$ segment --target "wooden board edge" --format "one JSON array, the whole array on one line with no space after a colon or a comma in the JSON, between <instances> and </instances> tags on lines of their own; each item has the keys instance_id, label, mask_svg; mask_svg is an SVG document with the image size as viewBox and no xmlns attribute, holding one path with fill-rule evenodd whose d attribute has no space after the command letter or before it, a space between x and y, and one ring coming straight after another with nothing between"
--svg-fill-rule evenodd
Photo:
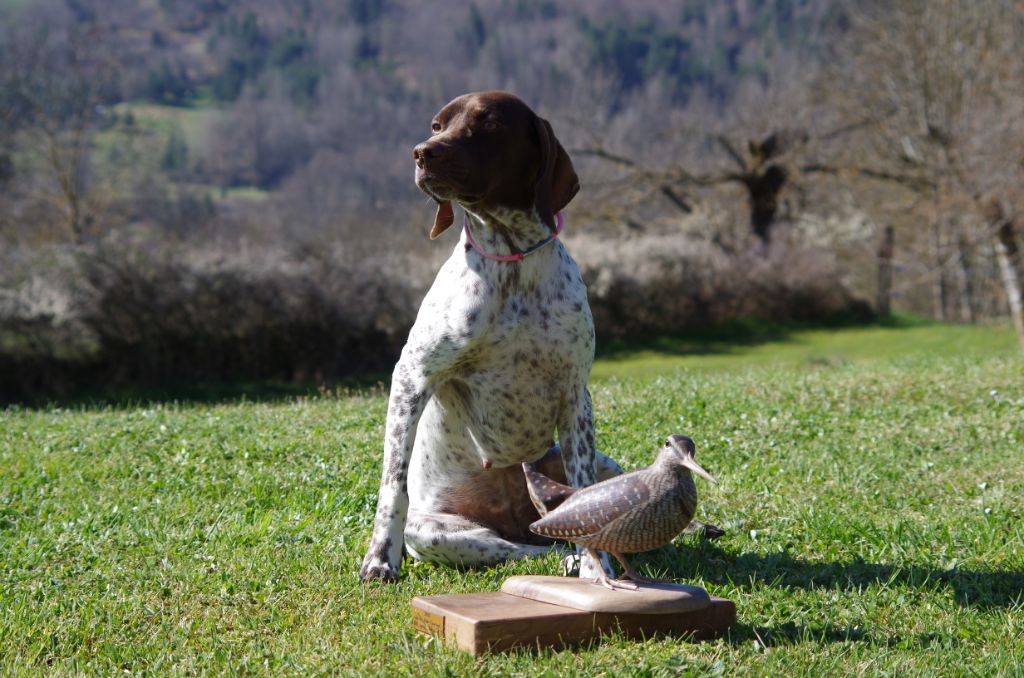
<instances>
[{"instance_id":1,"label":"wooden board edge","mask_svg":"<svg viewBox=\"0 0 1024 678\"><path fill-rule=\"evenodd\" d=\"M619 632L629 638L682 637L695 641L711 640L724 636L736 621L737 611L734 601L713 596L709 607L684 613L635 615L610 613L593 613L564 607L565 613L547 617L545 621L558 620L558 631L546 631L531 618L511 620L475 620L440 607L426 597L418 596L413 599L413 629L420 633L437 637L447 644L477 656L515 649L561 648L600 641L602 636Z\"/></svg>"}]
</instances>

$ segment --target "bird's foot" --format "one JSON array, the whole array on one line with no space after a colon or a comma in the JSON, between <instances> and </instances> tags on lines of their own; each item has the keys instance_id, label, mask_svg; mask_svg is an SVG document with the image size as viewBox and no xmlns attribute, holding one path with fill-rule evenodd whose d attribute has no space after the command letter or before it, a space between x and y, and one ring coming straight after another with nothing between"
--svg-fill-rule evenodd
<instances>
[{"instance_id":1,"label":"bird's foot","mask_svg":"<svg viewBox=\"0 0 1024 678\"><path fill-rule=\"evenodd\" d=\"M618 589L635 591L639 589L639 585L635 583L625 581L621 579L613 579L603 575L600 575L593 581L594 585L601 585L611 590L620 590Z\"/></svg>"},{"instance_id":2,"label":"bird's foot","mask_svg":"<svg viewBox=\"0 0 1024 678\"><path fill-rule=\"evenodd\" d=\"M623 568L623 578L627 578L639 584L664 584L675 583L670 579L660 579L648 577L641 574L634 568L630 564L621 554L615 554Z\"/></svg>"},{"instance_id":3,"label":"bird's foot","mask_svg":"<svg viewBox=\"0 0 1024 678\"><path fill-rule=\"evenodd\" d=\"M635 582L638 584L671 584L675 583L673 579L656 578L652 578L641 575L637 573L626 573L622 576Z\"/></svg>"}]
</instances>

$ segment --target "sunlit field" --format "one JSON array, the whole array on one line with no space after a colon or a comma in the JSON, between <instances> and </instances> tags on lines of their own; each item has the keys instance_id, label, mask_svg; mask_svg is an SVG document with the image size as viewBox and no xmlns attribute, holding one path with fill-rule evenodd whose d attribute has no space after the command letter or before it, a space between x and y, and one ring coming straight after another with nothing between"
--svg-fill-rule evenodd
<instances>
[{"instance_id":1,"label":"sunlit field","mask_svg":"<svg viewBox=\"0 0 1024 678\"><path fill-rule=\"evenodd\" d=\"M561 651L517 652L476 660L411 631L410 600L416 595L495 590L509 574L557 574L557 557L474 571L459 571L406 561L399 585L360 585L357 574L375 503L386 399L381 389L215 403L172 402L0 411L0 673L199 673L450 675L485 674L674 675L680 673L826 675L917 673L1018 675L1024 665L1024 367L1009 329L918 326L795 333L766 344L697 355L679 343L618 352L597 364L592 385L600 447L631 469L651 462L660 438L677 431L696 439L699 459L721 482L704 491L698 514L728 530L716 543L689 537L633 560L642 571L701 585L736 602L739 621L729 636L714 642L609 639L598 645Z\"/></svg>"}]
</instances>

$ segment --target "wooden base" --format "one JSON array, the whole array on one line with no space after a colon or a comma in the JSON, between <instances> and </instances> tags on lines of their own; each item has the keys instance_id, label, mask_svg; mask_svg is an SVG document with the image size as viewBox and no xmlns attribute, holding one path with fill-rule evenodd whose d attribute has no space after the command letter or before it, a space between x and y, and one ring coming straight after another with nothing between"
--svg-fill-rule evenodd
<instances>
[{"instance_id":1,"label":"wooden base","mask_svg":"<svg viewBox=\"0 0 1024 678\"><path fill-rule=\"evenodd\" d=\"M702 609L678 613L653 614L589 612L536 601L504 593L496 592L418 597L412 600L413 628L419 632L439 637L449 644L476 655L506 650L515 647L561 647L587 642L617 631L631 638L644 638L656 635L687 635L697 640L711 639L723 635L736 620L735 603L726 599L710 597L710 604Z\"/></svg>"},{"instance_id":2,"label":"wooden base","mask_svg":"<svg viewBox=\"0 0 1024 678\"><path fill-rule=\"evenodd\" d=\"M573 577L523 575L507 578L500 589L504 593L558 606L599 613L625 613L658 614L691 612L708 607L712 603L707 591L700 587L671 583L654 583L636 584L627 581L623 586L632 585L637 589L620 588L610 589L592 579Z\"/></svg>"}]
</instances>

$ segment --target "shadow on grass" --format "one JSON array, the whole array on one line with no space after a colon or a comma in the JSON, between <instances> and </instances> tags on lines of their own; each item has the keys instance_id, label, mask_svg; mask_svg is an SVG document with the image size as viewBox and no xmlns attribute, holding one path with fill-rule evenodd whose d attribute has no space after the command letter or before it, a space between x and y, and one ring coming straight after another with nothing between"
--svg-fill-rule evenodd
<instances>
[{"instance_id":1,"label":"shadow on grass","mask_svg":"<svg viewBox=\"0 0 1024 678\"><path fill-rule=\"evenodd\" d=\"M649 352L670 356L693 355L707 355L725 353L737 346L749 347L771 342L785 342L796 332L819 330L835 330L851 328L872 328L905 329L933 324L928 320L912 316L898 315L882 318L866 318L862 316L841 315L813 322L799 323L777 323L761 320L739 320L704 330L692 331L677 335L660 336L652 338L609 338L598 341L596 358L613 361L628 358L638 353Z\"/></svg>"},{"instance_id":2,"label":"shadow on grass","mask_svg":"<svg viewBox=\"0 0 1024 678\"><path fill-rule=\"evenodd\" d=\"M44 409L53 407L84 408L112 407L118 409L160 404L211 405L239 403L270 403L294 400L298 398L386 393L388 374L368 374L342 379L327 385L319 385L285 382L251 381L181 384L147 388L143 387L116 389L101 391L86 390L62 397L41 397L34 400L18 403L21 407Z\"/></svg>"},{"instance_id":3,"label":"shadow on grass","mask_svg":"<svg viewBox=\"0 0 1024 678\"><path fill-rule=\"evenodd\" d=\"M937 569L912 565L894 565L868 562L859 558L844 562L814 562L797 559L786 553L763 555L745 553L737 555L704 538L678 548L672 546L633 556L633 564L651 575L660 576L666 573L680 582L699 574L706 581L752 590L758 584L777 589L822 589L861 592L870 587L904 587L917 590L950 589L961 606L986 608L999 607L1010 608L1024 605L1024 571L978 571L959 568ZM809 642L820 643L861 642L895 648L922 649L934 646L954 646L966 641L962 638L945 634L928 633L903 636L881 636L860 626L841 627L832 625L806 626L792 622L764 625L754 625L738 622L730 630L726 640L736 645L756 643L763 647L783 646Z\"/></svg>"},{"instance_id":4,"label":"shadow on grass","mask_svg":"<svg viewBox=\"0 0 1024 678\"><path fill-rule=\"evenodd\" d=\"M812 627L800 625L790 622L769 626L756 626L738 622L730 628L727 636L728 642L737 645L757 642L763 647L773 647L783 645L792 645L806 642L827 643L852 642L870 640L862 628L856 627L841 628L831 625Z\"/></svg>"},{"instance_id":5,"label":"shadow on grass","mask_svg":"<svg viewBox=\"0 0 1024 678\"><path fill-rule=\"evenodd\" d=\"M911 564L897 565L869 562L858 558L843 562L815 562L795 558L787 553L763 555L746 553L737 555L707 540L700 540L677 549L670 547L634 557L636 564L645 565L653 572L669 571L671 577L683 580L696 574L708 581L749 588L758 583L777 588L825 589L851 591L861 591L868 587L905 587L920 590L947 588L952 590L958 604L967 607L1014 607L1024 605L1024 572L1003 570L979 571L960 568L936 569Z\"/></svg>"},{"instance_id":6,"label":"shadow on grass","mask_svg":"<svg viewBox=\"0 0 1024 678\"><path fill-rule=\"evenodd\" d=\"M765 626L755 626L743 623L736 623L730 629L726 637L728 642L734 645L743 645L757 642L762 647L767 648L808 643L824 644L850 642L860 642L892 648L909 649L924 649L936 646L948 647L961 644L964 640L958 637L934 633L924 633L907 636L879 636L859 626L849 627L840 627L832 625L808 626L787 622L780 624Z\"/></svg>"}]
</instances>

